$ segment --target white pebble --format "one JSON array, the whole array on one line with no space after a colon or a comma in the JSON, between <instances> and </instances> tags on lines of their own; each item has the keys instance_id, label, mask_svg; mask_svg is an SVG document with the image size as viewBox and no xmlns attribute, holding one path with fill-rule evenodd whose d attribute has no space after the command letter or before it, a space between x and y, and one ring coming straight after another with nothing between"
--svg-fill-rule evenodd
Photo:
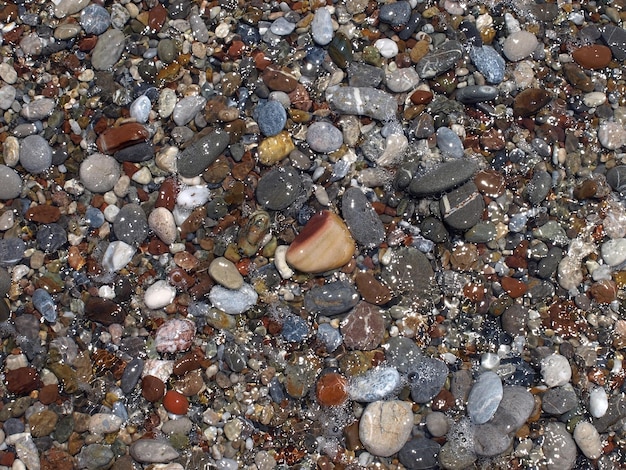
<instances>
[{"instance_id":1,"label":"white pebble","mask_svg":"<svg viewBox=\"0 0 626 470\"><path fill-rule=\"evenodd\" d=\"M571 367L567 358L559 354L556 353L544 358L541 362L541 372L543 379L546 384L549 388L565 385L570 381L572 373Z\"/></svg>"},{"instance_id":2,"label":"white pebble","mask_svg":"<svg viewBox=\"0 0 626 470\"><path fill-rule=\"evenodd\" d=\"M103 213L105 217L106 220L110 222L114 222L118 214L120 209L116 206L112 205L108 205L104 210Z\"/></svg>"},{"instance_id":3,"label":"white pebble","mask_svg":"<svg viewBox=\"0 0 626 470\"><path fill-rule=\"evenodd\" d=\"M122 241L118 240L117 241L111 242L107 248L103 257L102 264L103 268L108 271L115 272L120 270L128 264L136 252L135 248Z\"/></svg>"},{"instance_id":4,"label":"white pebble","mask_svg":"<svg viewBox=\"0 0 626 470\"><path fill-rule=\"evenodd\" d=\"M601 387L596 387L590 392L589 399L589 409L591 414L596 418L600 418L606 414L609 405L608 401L608 397L606 391Z\"/></svg>"},{"instance_id":5,"label":"white pebble","mask_svg":"<svg viewBox=\"0 0 626 470\"><path fill-rule=\"evenodd\" d=\"M144 295L144 304L150 309L160 309L170 304L174 299L176 295L176 289L164 280L158 280L147 289Z\"/></svg>"},{"instance_id":6,"label":"white pebble","mask_svg":"<svg viewBox=\"0 0 626 470\"><path fill-rule=\"evenodd\" d=\"M294 275L294 271L289 267L286 261L286 253L289 247L290 246L284 245L279 245L275 250L275 256L274 263L276 268L283 279L289 279Z\"/></svg>"},{"instance_id":7,"label":"white pebble","mask_svg":"<svg viewBox=\"0 0 626 470\"><path fill-rule=\"evenodd\" d=\"M205 186L195 185L197 186L191 186L184 189L178 194L176 202L178 206L184 209L191 209L205 204L210 198L210 190Z\"/></svg>"},{"instance_id":8,"label":"white pebble","mask_svg":"<svg viewBox=\"0 0 626 470\"><path fill-rule=\"evenodd\" d=\"M386 58L391 58L396 56L399 52L398 45L392 40L388 38L381 38L374 43L374 47L376 47L382 56Z\"/></svg>"},{"instance_id":9,"label":"white pebble","mask_svg":"<svg viewBox=\"0 0 626 470\"><path fill-rule=\"evenodd\" d=\"M142 95L137 98L133 102L130 107L130 113L131 117L135 118L137 122L143 123L147 122L149 117L151 108L151 104L150 100L146 95Z\"/></svg>"}]
</instances>

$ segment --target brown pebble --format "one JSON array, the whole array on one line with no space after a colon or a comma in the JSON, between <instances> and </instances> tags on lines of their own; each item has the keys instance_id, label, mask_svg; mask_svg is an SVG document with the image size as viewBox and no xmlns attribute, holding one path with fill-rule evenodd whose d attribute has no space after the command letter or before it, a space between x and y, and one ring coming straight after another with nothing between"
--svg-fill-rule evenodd
<instances>
[{"instance_id":1,"label":"brown pebble","mask_svg":"<svg viewBox=\"0 0 626 470\"><path fill-rule=\"evenodd\" d=\"M595 86L593 81L580 67L575 64L571 63L563 64L563 70L565 77L570 84L576 88L584 92L590 92L594 90Z\"/></svg>"},{"instance_id":2,"label":"brown pebble","mask_svg":"<svg viewBox=\"0 0 626 470\"><path fill-rule=\"evenodd\" d=\"M596 44L584 46L577 49L572 53L572 57L576 63L577 63L582 67L588 69L600 69L606 67L612 59L611 49L607 46Z\"/></svg>"},{"instance_id":3,"label":"brown pebble","mask_svg":"<svg viewBox=\"0 0 626 470\"><path fill-rule=\"evenodd\" d=\"M7 389L9 392L21 395L27 394L41 387L41 383L38 372L33 367L27 366L11 370L5 372L5 382Z\"/></svg>"},{"instance_id":4,"label":"brown pebble","mask_svg":"<svg viewBox=\"0 0 626 470\"><path fill-rule=\"evenodd\" d=\"M75 463L73 457L67 452L57 447L53 447L42 454L40 470L75 470ZM116 470L120 470L118 466L116 461Z\"/></svg>"},{"instance_id":5,"label":"brown pebble","mask_svg":"<svg viewBox=\"0 0 626 470\"><path fill-rule=\"evenodd\" d=\"M542 89L538 88L529 88L519 93L515 98L513 106L514 114L515 116L526 117L533 115L547 104L551 99L549 93Z\"/></svg>"},{"instance_id":6,"label":"brown pebble","mask_svg":"<svg viewBox=\"0 0 626 470\"><path fill-rule=\"evenodd\" d=\"M429 104L432 100L434 96L432 92L423 90L417 90L411 94L410 99L413 104L418 105L424 105Z\"/></svg>"},{"instance_id":7,"label":"brown pebble","mask_svg":"<svg viewBox=\"0 0 626 470\"><path fill-rule=\"evenodd\" d=\"M111 128L106 130L97 138L96 143L100 152L107 154L112 154L117 151L137 143L146 141L149 137L149 132L143 125L136 123L128 123L117 127Z\"/></svg>"},{"instance_id":8,"label":"brown pebble","mask_svg":"<svg viewBox=\"0 0 626 470\"><path fill-rule=\"evenodd\" d=\"M344 338L344 343L348 349L357 350L371 350L377 347L381 342L384 336L385 330L384 320L379 308L362 300L345 318L341 324L341 332Z\"/></svg>"},{"instance_id":9,"label":"brown pebble","mask_svg":"<svg viewBox=\"0 0 626 470\"><path fill-rule=\"evenodd\" d=\"M31 221L44 224L50 223L58 221L61 215L60 209L58 207L50 205L38 205L29 208L25 215L25 219Z\"/></svg>"},{"instance_id":10,"label":"brown pebble","mask_svg":"<svg viewBox=\"0 0 626 470\"><path fill-rule=\"evenodd\" d=\"M501 279L501 284L503 288L512 298L516 298L520 297L526 293L529 287L523 282L517 279L508 276Z\"/></svg>"},{"instance_id":11,"label":"brown pebble","mask_svg":"<svg viewBox=\"0 0 626 470\"><path fill-rule=\"evenodd\" d=\"M392 297L390 289L375 278L372 274L365 272L358 272L355 277L355 281L357 289L363 298L368 302L375 305L383 305L390 301Z\"/></svg>"},{"instance_id":12,"label":"brown pebble","mask_svg":"<svg viewBox=\"0 0 626 470\"><path fill-rule=\"evenodd\" d=\"M591 296L596 302L600 303L607 304L611 302L617 298L617 293L618 291L616 283L613 280L603 279L592 284L589 290Z\"/></svg>"},{"instance_id":13,"label":"brown pebble","mask_svg":"<svg viewBox=\"0 0 626 470\"><path fill-rule=\"evenodd\" d=\"M205 358L201 351L197 350L193 350L188 352L183 356L181 358L177 359L173 367L173 373L176 375L183 375L188 372L203 367L202 362Z\"/></svg>"},{"instance_id":14,"label":"brown pebble","mask_svg":"<svg viewBox=\"0 0 626 470\"><path fill-rule=\"evenodd\" d=\"M262 79L266 86L272 90L281 91L289 93L296 89L298 82L295 77L287 73L272 67L267 67L263 72Z\"/></svg>"},{"instance_id":15,"label":"brown pebble","mask_svg":"<svg viewBox=\"0 0 626 470\"><path fill-rule=\"evenodd\" d=\"M39 392L39 400L42 404L47 405L53 403L58 399L59 395L59 390L57 384L48 384L41 388Z\"/></svg>"},{"instance_id":16,"label":"brown pebble","mask_svg":"<svg viewBox=\"0 0 626 470\"><path fill-rule=\"evenodd\" d=\"M186 397L190 397L195 395L199 393L204 386L204 382L202 376L202 371L197 369L191 371L187 373L180 379L174 382L173 387L174 389Z\"/></svg>"},{"instance_id":17,"label":"brown pebble","mask_svg":"<svg viewBox=\"0 0 626 470\"><path fill-rule=\"evenodd\" d=\"M480 143L485 150L492 151L502 150L505 146L506 142L502 132L496 128L492 128L484 132L483 132L479 139Z\"/></svg>"},{"instance_id":18,"label":"brown pebble","mask_svg":"<svg viewBox=\"0 0 626 470\"><path fill-rule=\"evenodd\" d=\"M90 297L85 303L85 314L88 319L102 324L103 325L108 326L114 323L118 323L123 324L124 320L126 317L126 312L122 306L115 301L98 297Z\"/></svg>"},{"instance_id":19,"label":"brown pebble","mask_svg":"<svg viewBox=\"0 0 626 470\"><path fill-rule=\"evenodd\" d=\"M479 171L474 178L474 182L478 189L478 191L486 196L493 198L497 198L503 194L506 188L506 183L502 174L496 170L488 169Z\"/></svg>"},{"instance_id":20,"label":"brown pebble","mask_svg":"<svg viewBox=\"0 0 626 470\"><path fill-rule=\"evenodd\" d=\"M165 392L165 385L162 380L155 376L150 375L146 375L142 380L141 384L142 390L142 396L147 400L151 402L155 402L159 400L164 396Z\"/></svg>"},{"instance_id":21,"label":"brown pebble","mask_svg":"<svg viewBox=\"0 0 626 470\"><path fill-rule=\"evenodd\" d=\"M576 199L581 200L590 198L594 197L597 191L598 187L597 183L593 179L588 179L584 181L573 190L573 195Z\"/></svg>"}]
</instances>

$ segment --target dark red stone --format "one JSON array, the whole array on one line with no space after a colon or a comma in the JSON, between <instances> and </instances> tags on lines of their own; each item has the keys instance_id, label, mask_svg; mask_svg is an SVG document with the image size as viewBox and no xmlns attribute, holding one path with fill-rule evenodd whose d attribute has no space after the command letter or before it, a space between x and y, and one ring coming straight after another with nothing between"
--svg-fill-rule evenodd
<instances>
[{"instance_id":1,"label":"dark red stone","mask_svg":"<svg viewBox=\"0 0 626 470\"><path fill-rule=\"evenodd\" d=\"M126 316L126 312L122 306L112 300L100 298L101 297L90 297L85 304L85 314L88 319L106 326L116 323L123 324L124 320Z\"/></svg>"},{"instance_id":2,"label":"dark red stone","mask_svg":"<svg viewBox=\"0 0 626 470\"><path fill-rule=\"evenodd\" d=\"M8 391L20 395L25 395L41 387L41 381L38 372L32 367L28 366L11 370L5 372L5 382Z\"/></svg>"}]
</instances>

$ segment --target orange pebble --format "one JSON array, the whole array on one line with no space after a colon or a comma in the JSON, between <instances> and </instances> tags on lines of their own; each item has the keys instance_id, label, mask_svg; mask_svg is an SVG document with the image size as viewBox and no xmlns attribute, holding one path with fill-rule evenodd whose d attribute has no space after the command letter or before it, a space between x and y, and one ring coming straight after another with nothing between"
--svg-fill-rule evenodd
<instances>
[{"instance_id":1,"label":"orange pebble","mask_svg":"<svg viewBox=\"0 0 626 470\"><path fill-rule=\"evenodd\" d=\"M168 412L178 415L183 415L187 413L189 406L189 401L185 396L178 392L173 390L169 390L165 395L163 399L163 405Z\"/></svg>"},{"instance_id":2,"label":"orange pebble","mask_svg":"<svg viewBox=\"0 0 626 470\"><path fill-rule=\"evenodd\" d=\"M319 402L325 406L335 406L343 404L346 400L348 396L346 388L347 384L347 379L338 373L333 372L323 375L318 381L316 387L316 395Z\"/></svg>"}]
</instances>

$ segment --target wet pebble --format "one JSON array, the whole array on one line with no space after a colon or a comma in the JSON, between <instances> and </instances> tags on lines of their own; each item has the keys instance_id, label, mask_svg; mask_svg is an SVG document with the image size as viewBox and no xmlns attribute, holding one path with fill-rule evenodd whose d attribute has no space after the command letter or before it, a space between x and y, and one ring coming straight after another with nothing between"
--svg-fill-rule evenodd
<instances>
[{"instance_id":1,"label":"wet pebble","mask_svg":"<svg viewBox=\"0 0 626 470\"><path fill-rule=\"evenodd\" d=\"M357 242L369 248L377 246L384 240L385 232L384 226L367 198L359 188L349 188L342 197L342 215L352 235Z\"/></svg>"},{"instance_id":2,"label":"wet pebble","mask_svg":"<svg viewBox=\"0 0 626 470\"><path fill-rule=\"evenodd\" d=\"M148 463L160 463L172 461L178 457L179 453L167 442L153 439L140 439L132 444L130 447L130 453L133 458L139 462Z\"/></svg>"},{"instance_id":3,"label":"wet pebble","mask_svg":"<svg viewBox=\"0 0 626 470\"><path fill-rule=\"evenodd\" d=\"M258 124L262 134L266 136L274 136L280 133L283 129L287 121L287 114L283 105L279 101L273 100L269 100L264 103L260 103L255 109L254 113L254 117Z\"/></svg>"},{"instance_id":4,"label":"wet pebble","mask_svg":"<svg viewBox=\"0 0 626 470\"><path fill-rule=\"evenodd\" d=\"M315 314L321 314L325 316L334 316L346 312L356 306L359 300L359 296L356 290L350 283L341 280L326 283L320 286L315 286L308 290L304 296L304 307L306 311Z\"/></svg>"},{"instance_id":5,"label":"wet pebble","mask_svg":"<svg viewBox=\"0 0 626 470\"><path fill-rule=\"evenodd\" d=\"M467 405L468 413L473 423L480 424L485 423L491 419L495 413L502 399L502 383L499 377L493 372L488 371L481 374L472 388L470 392Z\"/></svg>"},{"instance_id":6,"label":"wet pebble","mask_svg":"<svg viewBox=\"0 0 626 470\"><path fill-rule=\"evenodd\" d=\"M209 298L214 306L228 314L235 315L243 313L256 304L258 296L253 287L244 282L241 287L235 290L226 288L220 285L214 286L209 293Z\"/></svg>"},{"instance_id":7,"label":"wet pebble","mask_svg":"<svg viewBox=\"0 0 626 470\"><path fill-rule=\"evenodd\" d=\"M80 165L80 182L90 191L98 193L102 193L112 190L119 179L120 175L120 167L118 162L111 156L96 153L87 157Z\"/></svg>"},{"instance_id":8,"label":"wet pebble","mask_svg":"<svg viewBox=\"0 0 626 470\"><path fill-rule=\"evenodd\" d=\"M396 400L389 401L377 401L369 404L365 409L359 423L359 438L370 454L381 456L389 456L399 451L409 439L413 423L413 414L409 403Z\"/></svg>"},{"instance_id":9,"label":"wet pebble","mask_svg":"<svg viewBox=\"0 0 626 470\"><path fill-rule=\"evenodd\" d=\"M16 198L20 195L22 188L22 179L16 171L5 165L0 165L0 199L5 200Z\"/></svg>"},{"instance_id":10,"label":"wet pebble","mask_svg":"<svg viewBox=\"0 0 626 470\"><path fill-rule=\"evenodd\" d=\"M300 194L302 189L301 179L298 171L294 168L290 166L282 166L273 169L263 175L257 184L256 193L257 199L261 205L267 209L274 210L282 210L290 206Z\"/></svg>"},{"instance_id":11,"label":"wet pebble","mask_svg":"<svg viewBox=\"0 0 626 470\"><path fill-rule=\"evenodd\" d=\"M411 398L417 403L426 403L432 399L442 388L448 376L448 368L444 362L439 359L422 356L417 358L407 371L407 378L409 382L411 390Z\"/></svg>"},{"instance_id":12,"label":"wet pebble","mask_svg":"<svg viewBox=\"0 0 626 470\"><path fill-rule=\"evenodd\" d=\"M322 47L330 43L333 37L333 31L332 18L329 11L326 7L316 9L314 17L311 23L311 32L314 42Z\"/></svg>"},{"instance_id":13,"label":"wet pebble","mask_svg":"<svg viewBox=\"0 0 626 470\"><path fill-rule=\"evenodd\" d=\"M52 163L52 149L46 140L42 137L38 135L31 135L22 140L20 147L19 160L24 169L31 173L42 173L51 167Z\"/></svg>"},{"instance_id":14,"label":"wet pebble","mask_svg":"<svg viewBox=\"0 0 626 470\"><path fill-rule=\"evenodd\" d=\"M113 224L113 229L117 238L122 241L132 246L136 246L140 244L146 239L148 232L148 222L144 210L137 204L127 204L120 209Z\"/></svg>"},{"instance_id":15,"label":"wet pebble","mask_svg":"<svg viewBox=\"0 0 626 470\"><path fill-rule=\"evenodd\" d=\"M532 54L538 45L537 37L531 32L522 30L513 33L508 36L504 42L502 48L504 54L510 61L515 62L522 60Z\"/></svg>"},{"instance_id":16,"label":"wet pebble","mask_svg":"<svg viewBox=\"0 0 626 470\"><path fill-rule=\"evenodd\" d=\"M340 130L327 121L318 121L309 125L306 136L306 140L312 150L322 153L330 153L339 149L343 143L343 136Z\"/></svg>"}]
</instances>

